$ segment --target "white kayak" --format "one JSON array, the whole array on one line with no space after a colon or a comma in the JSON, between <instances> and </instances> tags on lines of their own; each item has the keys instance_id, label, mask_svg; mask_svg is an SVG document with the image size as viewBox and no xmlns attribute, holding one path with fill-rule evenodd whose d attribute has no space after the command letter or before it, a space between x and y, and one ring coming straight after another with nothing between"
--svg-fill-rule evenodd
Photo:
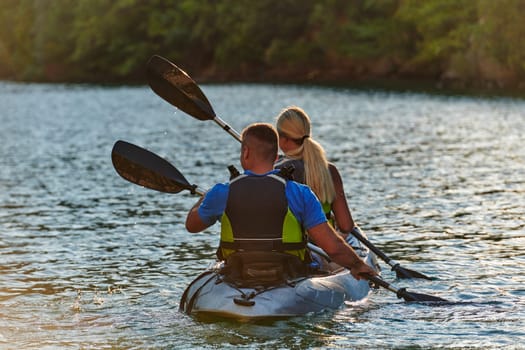
<instances>
[{"instance_id":1,"label":"white kayak","mask_svg":"<svg viewBox=\"0 0 525 350\"><path fill-rule=\"evenodd\" d=\"M328 262L312 251L315 260L321 263L320 269L306 276L284 281L276 285L256 286L241 286L228 280L223 273L224 262L220 261L212 264L188 286L180 301L180 310L190 315L210 315L245 320L264 318L276 318L297 316L340 308L347 301L360 301L367 298L371 290L369 282L365 280L358 281L345 269ZM370 266L379 271L380 269L374 254L358 241L349 242L361 258Z\"/></svg>"}]
</instances>

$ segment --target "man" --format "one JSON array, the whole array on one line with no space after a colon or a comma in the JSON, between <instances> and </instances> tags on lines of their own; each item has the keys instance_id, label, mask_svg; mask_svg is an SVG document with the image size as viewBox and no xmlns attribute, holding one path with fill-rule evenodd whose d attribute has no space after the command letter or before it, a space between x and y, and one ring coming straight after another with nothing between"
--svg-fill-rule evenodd
<instances>
[{"instance_id":1,"label":"man","mask_svg":"<svg viewBox=\"0 0 525 350\"><path fill-rule=\"evenodd\" d=\"M279 170L273 170L278 151L278 135L272 124L256 123L243 130L240 160L244 173L228 183L217 184L200 199L189 212L186 221L186 227L189 232L199 232L214 224L217 220L221 219L221 239L218 252L219 258L224 259L236 251L278 251L294 255L303 261L307 261L306 242L303 232L303 227L307 231L309 238L327 253L334 262L348 269L357 280L367 275L378 275L375 271L363 262L352 249L333 229L329 224L318 200L309 187L278 176Z\"/></svg>"}]
</instances>

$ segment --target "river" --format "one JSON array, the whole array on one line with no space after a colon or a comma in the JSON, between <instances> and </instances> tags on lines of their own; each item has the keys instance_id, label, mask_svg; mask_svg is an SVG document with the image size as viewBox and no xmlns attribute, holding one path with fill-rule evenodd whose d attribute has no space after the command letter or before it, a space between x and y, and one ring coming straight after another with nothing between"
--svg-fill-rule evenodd
<instances>
[{"instance_id":1,"label":"river","mask_svg":"<svg viewBox=\"0 0 525 350\"><path fill-rule=\"evenodd\" d=\"M409 290L435 295L455 302L445 306L408 304L384 289L374 291L366 301L348 305L336 311L270 322L239 323L223 320L199 320L178 312L178 303L186 285L212 261L218 241L217 226L194 236L184 230L184 217L197 198L188 193L166 194L139 187L121 179L112 167L110 155L113 144L120 139L140 145L170 160L190 182L205 188L228 179L227 165L238 165L239 143L211 121L198 121L165 103L146 86L122 87L0 83L0 349L185 349L192 348L297 349L369 348L398 349L525 349L525 101L506 98L490 99L320 87L272 85L202 85L217 114L238 131L255 120L272 122L280 109L293 104L303 107L313 119L313 134L340 169L353 216L375 245L406 267L434 276L436 280L398 280L383 262L383 278Z\"/></svg>"}]
</instances>

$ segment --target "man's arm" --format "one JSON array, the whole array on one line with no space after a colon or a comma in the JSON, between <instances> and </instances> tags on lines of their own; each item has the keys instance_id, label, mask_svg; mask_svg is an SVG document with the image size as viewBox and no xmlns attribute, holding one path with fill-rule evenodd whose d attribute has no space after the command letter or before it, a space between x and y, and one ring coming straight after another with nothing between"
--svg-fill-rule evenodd
<instances>
[{"instance_id":1,"label":"man's arm","mask_svg":"<svg viewBox=\"0 0 525 350\"><path fill-rule=\"evenodd\" d=\"M186 227L189 232L194 233L202 231L215 223L222 215L225 209L228 196L229 188L228 184L216 184L202 197L197 202L188 213L186 221Z\"/></svg>"},{"instance_id":2,"label":"man's arm","mask_svg":"<svg viewBox=\"0 0 525 350\"><path fill-rule=\"evenodd\" d=\"M187 216L186 221L186 229L191 233L195 233L203 231L205 229L210 226L203 222L198 212L198 209L204 198L204 196L197 201L197 202L190 210Z\"/></svg>"},{"instance_id":3,"label":"man's arm","mask_svg":"<svg viewBox=\"0 0 525 350\"><path fill-rule=\"evenodd\" d=\"M308 229L309 236L315 244L324 250L334 262L346 268L350 269L351 274L358 280L364 277L362 275L369 275L374 276L378 274L362 260L359 257L355 252L334 230L329 224L325 222Z\"/></svg>"}]
</instances>

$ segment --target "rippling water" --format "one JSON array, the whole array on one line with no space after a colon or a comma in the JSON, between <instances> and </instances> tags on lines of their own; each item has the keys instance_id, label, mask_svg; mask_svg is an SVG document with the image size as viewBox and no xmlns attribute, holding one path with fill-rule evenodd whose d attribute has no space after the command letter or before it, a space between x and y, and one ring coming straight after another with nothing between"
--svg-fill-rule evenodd
<instances>
[{"instance_id":1,"label":"rippling water","mask_svg":"<svg viewBox=\"0 0 525 350\"><path fill-rule=\"evenodd\" d=\"M525 348L525 145L525 102L511 99L480 99L288 86L226 85L202 86L218 115L239 131L253 121L272 121L282 107L296 103L311 115L315 135L341 170L353 216L377 246L403 265L439 278L435 281L399 280L384 266L384 278L412 291L436 295L454 301L451 305L435 307L404 303L386 290L376 290L366 302L348 305L338 311L274 322L246 323L195 319L178 313L178 301L186 285L213 260L217 239L216 226L203 234L191 235L184 230L184 217L196 198L188 194L169 195L141 188L121 180L112 167L109 152L118 138L140 145L168 158L191 182L205 188L228 178L227 165L238 164L239 143L212 122L197 121L168 105L144 86L119 88L76 85L0 84L0 348L10 349L285 348Z\"/></svg>"}]
</instances>

